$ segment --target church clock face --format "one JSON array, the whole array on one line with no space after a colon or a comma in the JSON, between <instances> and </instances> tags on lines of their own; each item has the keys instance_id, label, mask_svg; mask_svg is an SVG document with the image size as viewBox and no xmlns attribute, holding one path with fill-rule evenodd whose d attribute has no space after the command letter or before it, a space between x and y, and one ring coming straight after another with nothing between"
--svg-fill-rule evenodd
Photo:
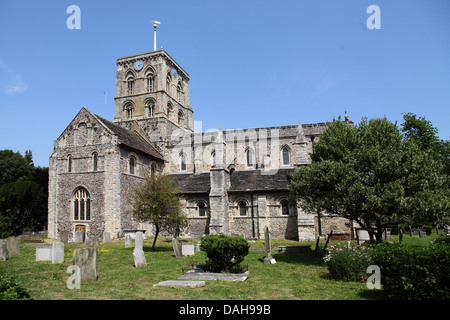
<instances>
[{"instance_id":1,"label":"church clock face","mask_svg":"<svg viewBox=\"0 0 450 320\"><path fill-rule=\"evenodd\" d=\"M144 64L145 63L141 60L137 61L134 64L134 69L137 71L141 70L143 68Z\"/></svg>"}]
</instances>

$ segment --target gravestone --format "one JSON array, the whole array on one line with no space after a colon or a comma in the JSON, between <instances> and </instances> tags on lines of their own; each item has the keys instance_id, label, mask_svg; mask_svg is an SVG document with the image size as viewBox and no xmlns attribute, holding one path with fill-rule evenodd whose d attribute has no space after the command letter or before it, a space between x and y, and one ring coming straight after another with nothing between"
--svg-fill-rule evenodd
<instances>
[{"instance_id":1,"label":"gravestone","mask_svg":"<svg viewBox=\"0 0 450 320\"><path fill-rule=\"evenodd\" d=\"M59 237L60 241L64 243L64 244L68 244L69 234L70 233L66 230L61 230L59 233Z\"/></svg>"},{"instance_id":2,"label":"gravestone","mask_svg":"<svg viewBox=\"0 0 450 320\"><path fill-rule=\"evenodd\" d=\"M63 263L64 261L64 243L61 241L56 241L52 246L51 260L53 264L58 263Z\"/></svg>"},{"instance_id":3,"label":"gravestone","mask_svg":"<svg viewBox=\"0 0 450 320\"><path fill-rule=\"evenodd\" d=\"M125 247L127 248L132 246L132 239L130 234L126 234L125 237Z\"/></svg>"},{"instance_id":4,"label":"gravestone","mask_svg":"<svg viewBox=\"0 0 450 320\"><path fill-rule=\"evenodd\" d=\"M268 226L266 226L265 231L265 249L266 255L264 259L264 263L267 264L275 264L276 262L276 261L271 255L271 239L269 231Z\"/></svg>"},{"instance_id":5,"label":"gravestone","mask_svg":"<svg viewBox=\"0 0 450 320\"><path fill-rule=\"evenodd\" d=\"M2 239L0 239L0 261L6 261L7 259L7 245L6 240Z\"/></svg>"},{"instance_id":6,"label":"gravestone","mask_svg":"<svg viewBox=\"0 0 450 320\"><path fill-rule=\"evenodd\" d=\"M144 267L147 265L146 260L143 249L143 240L144 236L142 232L138 231L136 234L135 243L135 247L133 252L134 264L135 267Z\"/></svg>"},{"instance_id":7,"label":"gravestone","mask_svg":"<svg viewBox=\"0 0 450 320\"><path fill-rule=\"evenodd\" d=\"M182 255L181 246L179 242L176 238L172 238L172 244L174 252L175 257L182 257Z\"/></svg>"},{"instance_id":8,"label":"gravestone","mask_svg":"<svg viewBox=\"0 0 450 320\"><path fill-rule=\"evenodd\" d=\"M97 248L82 248L73 251L73 265L80 267L81 282L86 282L93 281L97 280Z\"/></svg>"},{"instance_id":9,"label":"gravestone","mask_svg":"<svg viewBox=\"0 0 450 320\"><path fill-rule=\"evenodd\" d=\"M83 231L75 231L75 238L74 242L77 243L82 243L83 241Z\"/></svg>"},{"instance_id":10,"label":"gravestone","mask_svg":"<svg viewBox=\"0 0 450 320\"><path fill-rule=\"evenodd\" d=\"M99 247L99 240L97 234L97 232L94 232L94 238L93 243L94 247Z\"/></svg>"},{"instance_id":11,"label":"gravestone","mask_svg":"<svg viewBox=\"0 0 450 320\"><path fill-rule=\"evenodd\" d=\"M86 246L88 246L92 244L92 239L91 238L86 236L85 243Z\"/></svg>"},{"instance_id":12,"label":"gravestone","mask_svg":"<svg viewBox=\"0 0 450 320\"><path fill-rule=\"evenodd\" d=\"M198 241L196 245L196 252L200 252L201 250L200 251L201 241Z\"/></svg>"},{"instance_id":13,"label":"gravestone","mask_svg":"<svg viewBox=\"0 0 450 320\"><path fill-rule=\"evenodd\" d=\"M183 243L181 246L181 252L182 256L190 256L195 254L194 248L194 244L192 243Z\"/></svg>"},{"instance_id":14,"label":"gravestone","mask_svg":"<svg viewBox=\"0 0 450 320\"><path fill-rule=\"evenodd\" d=\"M110 242L111 239L110 234L109 232L103 232L103 243L105 244L109 242Z\"/></svg>"},{"instance_id":15,"label":"gravestone","mask_svg":"<svg viewBox=\"0 0 450 320\"><path fill-rule=\"evenodd\" d=\"M36 261L52 261L52 247L48 246L43 246L39 247L36 247Z\"/></svg>"},{"instance_id":16,"label":"gravestone","mask_svg":"<svg viewBox=\"0 0 450 320\"><path fill-rule=\"evenodd\" d=\"M15 257L20 255L20 253L18 241L16 237L10 236L12 237L8 237L6 241L7 243L8 257Z\"/></svg>"}]
</instances>

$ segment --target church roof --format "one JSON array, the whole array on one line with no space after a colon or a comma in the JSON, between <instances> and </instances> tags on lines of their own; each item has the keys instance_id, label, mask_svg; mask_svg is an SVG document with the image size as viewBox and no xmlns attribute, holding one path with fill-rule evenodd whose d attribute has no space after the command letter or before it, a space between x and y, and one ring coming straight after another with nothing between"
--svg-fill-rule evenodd
<instances>
[{"instance_id":1,"label":"church roof","mask_svg":"<svg viewBox=\"0 0 450 320\"><path fill-rule=\"evenodd\" d=\"M210 189L210 172L195 174L190 173L186 174L175 174L169 175L174 178L181 194L193 194L204 193L208 194Z\"/></svg>"},{"instance_id":2,"label":"church roof","mask_svg":"<svg viewBox=\"0 0 450 320\"><path fill-rule=\"evenodd\" d=\"M129 130L123 127L103 118L97 115L95 115L104 125L118 137L119 143L141 152L145 153L161 160L164 160L163 156L158 152L154 146L153 146L137 133L131 130Z\"/></svg>"},{"instance_id":3,"label":"church roof","mask_svg":"<svg viewBox=\"0 0 450 320\"><path fill-rule=\"evenodd\" d=\"M275 172L265 172L260 170L256 170L234 171L231 175L231 186L228 192L237 192L254 191L252 192L262 191L266 192L271 191L287 191L290 180L290 176L295 169L291 168L289 169L279 169Z\"/></svg>"}]
</instances>

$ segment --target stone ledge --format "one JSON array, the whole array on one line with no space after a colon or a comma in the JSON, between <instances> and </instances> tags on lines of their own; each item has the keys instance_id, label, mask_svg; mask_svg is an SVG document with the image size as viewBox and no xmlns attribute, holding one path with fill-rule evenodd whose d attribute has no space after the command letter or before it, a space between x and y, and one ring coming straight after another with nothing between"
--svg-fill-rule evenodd
<instances>
[{"instance_id":1,"label":"stone ledge","mask_svg":"<svg viewBox=\"0 0 450 320\"><path fill-rule=\"evenodd\" d=\"M247 279L249 275L249 271L245 271L247 272L240 274L224 273L220 273L198 272L189 272L185 274L178 278L180 280L217 280L234 281L238 281L242 282L246 280Z\"/></svg>"},{"instance_id":2,"label":"stone ledge","mask_svg":"<svg viewBox=\"0 0 450 320\"><path fill-rule=\"evenodd\" d=\"M157 284L154 284L153 287L168 287L187 288L194 288L206 286L204 281L183 281L173 280L169 280L167 281L163 281Z\"/></svg>"}]
</instances>

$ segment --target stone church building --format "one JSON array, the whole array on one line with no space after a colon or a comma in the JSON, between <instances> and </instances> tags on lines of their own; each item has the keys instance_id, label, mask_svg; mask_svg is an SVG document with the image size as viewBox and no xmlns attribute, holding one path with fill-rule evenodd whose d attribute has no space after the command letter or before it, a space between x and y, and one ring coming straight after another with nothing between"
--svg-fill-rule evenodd
<instances>
[{"instance_id":1,"label":"stone church building","mask_svg":"<svg viewBox=\"0 0 450 320\"><path fill-rule=\"evenodd\" d=\"M300 240L313 240L319 232L343 232L347 228L343 219L324 214L319 222L316 215L304 212L294 204L288 202L288 187L290 176L296 166L308 165L313 143L318 141L321 133L326 129L326 123L288 125L276 127L235 130L220 130L202 132L201 124L193 120L193 111L189 97L189 74L163 49L117 59L115 113L113 121L107 120L83 107L54 143L54 149L49 159L48 236L55 239L60 231L67 230L73 240L76 231L82 231L88 236L95 232L101 236L105 231L114 239L131 230L145 230L150 237L153 231L151 224L138 222L125 213L130 209L129 201L137 184L141 182L145 172L167 173L175 178L183 197L183 209L189 220L189 227L181 236L195 238L210 233L220 233L255 238L264 237L264 230L267 225L273 237Z\"/></svg>"}]
</instances>

